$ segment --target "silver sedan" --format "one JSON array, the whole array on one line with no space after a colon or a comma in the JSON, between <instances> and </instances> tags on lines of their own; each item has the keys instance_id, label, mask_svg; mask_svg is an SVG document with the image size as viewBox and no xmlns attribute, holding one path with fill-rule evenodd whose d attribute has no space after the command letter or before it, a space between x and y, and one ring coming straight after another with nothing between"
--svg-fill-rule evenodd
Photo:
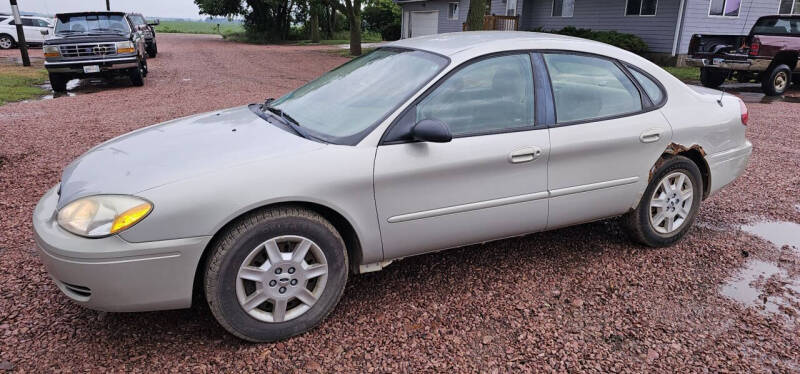
<instances>
[{"instance_id":1,"label":"silver sedan","mask_svg":"<svg viewBox=\"0 0 800 374\"><path fill-rule=\"evenodd\" d=\"M379 270L396 258L620 216L633 239L646 246L669 246L682 238L690 228L703 200L743 173L752 149L745 137L748 110L739 98L713 90L688 86L645 59L606 44L554 35L520 32L466 32L397 41L351 61L276 100L179 119L141 129L98 145L66 167L60 184L44 194L32 217L40 256L59 288L72 300L87 307L107 311L143 311L190 307L194 295L203 294L216 318L232 334L251 341L272 341L303 333L321 322L337 305L349 275Z\"/></svg>"}]
</instances>

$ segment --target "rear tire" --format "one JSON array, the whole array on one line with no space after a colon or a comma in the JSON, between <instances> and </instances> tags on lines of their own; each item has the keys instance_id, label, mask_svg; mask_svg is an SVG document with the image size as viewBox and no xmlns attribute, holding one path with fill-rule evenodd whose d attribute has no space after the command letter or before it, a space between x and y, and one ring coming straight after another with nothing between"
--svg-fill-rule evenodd
<instances>
[{"instance_id":1,"label":"rear tire","mask_svg":"<svg viewBox=\"0 0 800 374\"><path fill-rule=\"evenodd\" d=\"M762 82L762 89L767 96L775 96L782 95L789 86L792 79L792 73L790 68L786 64L781 64L774 67L763 75Z\"/></svg>"},{"instance_id":2,"label":"rear tire","mask_svg":"<svg viewBox=\"0 0 800 374\"><path fill-rule=\"evenodd\" d=\"M67 91L66 85L70 78L61 74L53 73L49 73L49 78L51 86L54 92L62 93Z\"/></svg>"},{"instance_id":3,"label":"rear tire","mask_svg":"<svg viewBox=\"0 0 800 374\"><path fill-rule=\"evenodd\" d=\"M154 42L150 48L149 46L146 50L146 52L149 58L154 58L156 57L158 52L157 46L158 45Z\"/></svg>"},{"instance_id":4,"label":"rear tire","mask_svg":"<svg viewBox=\"0 0 800 374\"><path fill-rule=\"evenodd\" d=\"M140 60L137 68L131 69L129 77L133 86L143 86L144 84L145 67L144 62Z\"/></svg>"},{"instance_id":5,"label":"rear tire","mask_svg":"<svg viewBox=\"0 0 800 374\"><path fill-rule=\"evenodd\" d=\"M6 34L0 34L0 49L9 49L13 48L15 44L16 44L14 40L10 35Z\"/></svg>"},{"instance_id":6,"label":"rear tire","mask_svg":"<svg viewBox=\"0 0 800 374\"><path fill-rule=\"evenodd\" d=\"M329 222L317 213L302 208L282 207L258 211L245 217L224 232L212 248L205 268L204 285L206 300L217 321L230 333L242 339L254 342L269 342L288 338L312 329L325 319L333 310L342 296L347 279L348 263L346 248L341 236Z\"/></svg>"},{"instance_id":7,"label":"rear tire","mask_svg":"<svg viewBox=\"0 0 800 374\"><path fill-rule=\"evenodd\" d=\"M630 237L641 244L652 247L662 247L669 246L680 240L689 230L697 214L702 199L703 183L700 171L696 164L688 158L681 156L675 156L663 161L653 174L652 178L637 208L624 216L622 220Z\"/></svg>"},{"instance_id":8,"label":"rear tire","mask_svg":"<svg viewBox=\"0 0 800 374\"><path fill-rule=\"evenodd\" d=\"M711 88L717 88L724 83L727 77L728 72L724 70L716 68L709 68L705 67L701 68L700 75L700 79L703 86Z\"/></svg>"}]
</instances>

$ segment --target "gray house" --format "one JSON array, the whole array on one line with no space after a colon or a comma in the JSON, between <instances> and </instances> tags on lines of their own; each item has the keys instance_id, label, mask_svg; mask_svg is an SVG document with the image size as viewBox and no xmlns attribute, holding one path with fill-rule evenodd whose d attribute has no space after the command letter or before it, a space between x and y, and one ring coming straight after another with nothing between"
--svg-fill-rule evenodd
<instances>
[{"instance_id":1,"label":"gray house","mask_svg":"<svg viewBox=\"0 0 800 374\"><path fill-rule=\"evenodd\" d=\"M531 30L539 28L546 30L560 29L567 26L597 30L614 30L638 35L646 42L652 52L674 56L687 54L691 36L698 33L717 34L746 34L759 17L772 14L800 14L800 0L488 0L486 14L512 17L497 17L512 21L512 27L521 30ZM402 34L404 38L431 34L461 31L467 16L470 0L395 0L402 9ZM509 28L507 22L502 29Z\"/></svg>"}]
</instances>

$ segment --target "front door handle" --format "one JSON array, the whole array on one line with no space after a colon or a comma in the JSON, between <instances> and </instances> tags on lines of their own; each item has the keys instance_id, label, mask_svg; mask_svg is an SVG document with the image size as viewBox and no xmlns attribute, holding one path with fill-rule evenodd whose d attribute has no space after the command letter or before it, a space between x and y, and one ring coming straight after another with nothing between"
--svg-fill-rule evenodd
<instances>
[{"instance_id":1,"label":"front door handle","mask_svg":"<svg viewBox=\"0 0 800 374\"><path fill-rule=\"evenodd\" d=\"M639 138L642 143L650 143L655 142L659 140L663 131L662 129L657 128L655 129L650 129L645 131L641 133Z\"/></svg>"},{"instance_id":2,"label":"front door handle","mask_svg":"<svg viewBox=\"0 0 800 374\"><path fill-rule=\"evenodd\" d=\"M542 150L538 147L525 147L514 151L509 154L509 162L514 163L520 163L529 162L534 160L538 158L542 155Z\"/></svg>"}]
</instances>

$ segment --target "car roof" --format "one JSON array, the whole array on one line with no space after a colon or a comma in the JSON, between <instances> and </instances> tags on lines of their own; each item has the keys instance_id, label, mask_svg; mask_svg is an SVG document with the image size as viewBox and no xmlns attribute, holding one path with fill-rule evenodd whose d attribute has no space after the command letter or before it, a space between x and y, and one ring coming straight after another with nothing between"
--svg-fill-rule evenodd
<instances>
[{"instance_id":1,"label":"car roof","mask_svg":"<svg viewBox=\"0 0 800 374\"><path fill-rule=\"evenodd\" d=\"M59 13L54 16L57 18L64 16L88 15L118 15L123 16L127 14L125 12L109 11L83 11L81 12L77 12Z\"/></svg>"},{"instance_id":2,"label":"car roof","mask_svg":"<svg viewBox=\"0 0 800 374\"><path fill-rule=\"evenodd\" d=\"M474 49L486 48L491 49L500 42L504 44L518 45L520 49L529 49L533 44L545 48L551 48L559 43L567 41L580 41L584 43L600 43L578 38L555 34L546 33L511 31L474 31L472 32L460 32L431 35L401 40L387 44L390 47L396 47L418 49L436 53L447 56L451 56L459 52Z\"/></svg>"}]
</instances>

